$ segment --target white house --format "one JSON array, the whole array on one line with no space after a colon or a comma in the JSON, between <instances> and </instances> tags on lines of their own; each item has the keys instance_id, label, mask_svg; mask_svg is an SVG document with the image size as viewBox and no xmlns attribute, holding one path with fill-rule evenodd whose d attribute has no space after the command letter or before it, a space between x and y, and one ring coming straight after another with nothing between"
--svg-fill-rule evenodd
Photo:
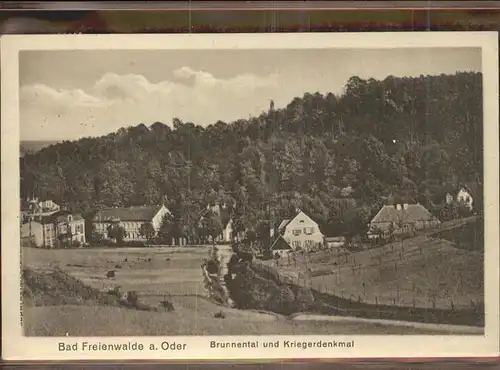
<instances>
[{"instance_id":1,"label":"white house","mask_svg":"<svg viewBox=\"0 0 500 370\"><path fill-rule=\"evenodd\" d=\"M278 233L294 251L299 248L303 250L308 250L316 248L323 244L324 240L324 236L320 229L318 224L302 211L298 210L295 216L289 219L283 220L278 227Z\"/></svg>"},{"instance_id":2,"label":"white house","mask_svg":"<svg viewBox=\"0 0 500 370\"><path fill-rule=\"evenodd\" d=\"M471 194L471 191L466 187L461 187L458 192L457 195L457 202L464 205L466 207L471 211L473 210L473 198Z\"/></svg>"},{"instance_id":3,"label":"white house","mask_svg":"<svg viewBox=\"0 0 500 370\"><path fill-rule=\"evenodd\" d=\"M109 239L108 230L109 225L119 225L125 229L125 241L137 240L142 241L146 240L146 237L140 233L141 226L146 223L151 223L156 233L160 229L163 219L166 215L172 213L163 205L157 206L143 206L121 207L115 207L105 208L99 211L94 217L92 221L96 232Z\"/></svg>"}]
</instances>

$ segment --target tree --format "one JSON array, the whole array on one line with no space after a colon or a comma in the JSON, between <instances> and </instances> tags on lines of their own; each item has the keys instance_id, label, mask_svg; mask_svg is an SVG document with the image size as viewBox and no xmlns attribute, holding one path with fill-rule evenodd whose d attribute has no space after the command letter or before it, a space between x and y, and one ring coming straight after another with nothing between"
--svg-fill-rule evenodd
<instances>
[{"instance_id":1,"label":"tree","mask_svg":"<svg viewBox=\"0 0 500 370\"><path fill-rule=\"evenodd\" d=\"M125 229L121 226L118 224L114 224L116 225L110 225L107 230L109 238L113 239L114 241L118 243L122 243L125 237Z\"/></svg>"},{"instance_id":2,"label":"tree","mask_svg":"<svg viewBox=\"0 0 500 370\"><path fill-rule=\"evenodd\" d=\"M219 216L211 214L202 219L200 224L198 228L198 233L203 236L211 238L211 242L215 244L215 239L221 235L222 231L222 224Z\"/></svg>"},{"instance_id":3,"label":"tree","mask_svg":"<svg viewBox=\"0 0 500 370\"><path fill-rule=\"evenodd\" d=\"M418 200L430 209L441 202L447 186L461 182L483 186L483 139L482 74L466 72L447 75L397 78L391 75L383 80L365 79L355 75L347 81L342 94L307 92L293 98L285 108L272 107L262 114L229 122L220 121L206 127L174 119L171 126L156 121L150 129L142 124L122 129L104 136L63 142L27 153L20 159L21 191L23 198L30 196L46 197L59 204L67 204L71 211L80 213L89 220L101 206L134 206L159 203L163 200L176 217L163 224L158 236L166 241L181 235L190 238L210 239L222 229L209 220L206 226L198 225L208 198L221 204L236 205L232 215L234 231L252 230L263 245L269 246L269 228L286 216L288 211L298 207L326 228L346 235L364 233L366 216L359 217L353 209L379 210L391 194L400 194ZM481 195L474 195L474 211L481 211Z\"/></svg>"},{"instance_id":4,"label":"tree","mask_svg":"<svg viewBox=\"0 0 500 370\"><path fill-rule=\"evenodd\" d=\"M153 226L151 222L145 222L147 223L143 223L140 227L139 232L140 235L148 240L152 240L156 235L156 231Z\"/></svg>"}]
</instances>

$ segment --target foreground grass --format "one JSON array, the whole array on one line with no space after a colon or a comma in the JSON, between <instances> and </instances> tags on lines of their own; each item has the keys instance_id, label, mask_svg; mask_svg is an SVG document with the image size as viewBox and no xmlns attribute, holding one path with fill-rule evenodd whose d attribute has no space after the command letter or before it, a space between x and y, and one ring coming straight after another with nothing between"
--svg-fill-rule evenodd
<instances>
[{"instance_id":1,"label":"foreground grass","mask_svg":"<svg viewBox=\"0 0 500 370\"><path fill-rule=\"evenodd\" d=\"M439 331L389 326L369 323L343 323L316 321L307 321L297 322L258 314L252 315L225 312L227 318L221 319L212 317L218 307L211 312L206 310L177 310L173 312L148 312L105 306L54 306L52 307L34 307L26 308L24 312L25 324L25 335L30 336L155 336L226 335L318 335L341 334L372 335L391 334L404 335L447 334Z\"/></svg>"}]
</instances>

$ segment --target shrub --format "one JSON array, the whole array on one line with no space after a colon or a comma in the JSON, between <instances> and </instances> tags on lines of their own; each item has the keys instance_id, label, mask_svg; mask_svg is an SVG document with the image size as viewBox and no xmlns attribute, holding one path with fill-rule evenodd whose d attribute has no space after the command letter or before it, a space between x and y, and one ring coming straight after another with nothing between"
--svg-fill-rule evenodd
<instances>
[{"instance_id":1,"label":"shrub","mask_svg":"<svg viewBox=\"0 0 500 370\"><path fill-rule=\"evenodd\" d=\"M164 300L160 302L160 305L169 312L171 312L175 310L173 304L169 301L165 299Z\"/></svg>"},{"instance_id":2,"label":"shrub","mask_svg":"<svg viewBox=\"0 0 500 370\"><path fill-rule=\"evenodd\" d=\"M215 319L216 318L219 318L224 319L226 317L224 313L221 311L220 311L214 314Z\"/></svg>"},{"instance_id":3,"label":"shrub","mask_svg":"<svg viewBox=\"0 0 500 370\"><path fill-rule=\"evenodd\" d=\"M127 293L127 302L131 305L135 307L138 305L139 301L139 297L136 291L130 291L128 292Z\"/></svg>"},{"instance_id":4,"label":"shrub","mask_svg":"<svg viewBox=\"0 0 500 370\"><path fill-rule=\"evenodd\" d=\"M108 293L109 294L120 298L122 294L121 294L120 290L120 286L116 286L115 288L109 290Z\"/></svg>"}]
</instances>

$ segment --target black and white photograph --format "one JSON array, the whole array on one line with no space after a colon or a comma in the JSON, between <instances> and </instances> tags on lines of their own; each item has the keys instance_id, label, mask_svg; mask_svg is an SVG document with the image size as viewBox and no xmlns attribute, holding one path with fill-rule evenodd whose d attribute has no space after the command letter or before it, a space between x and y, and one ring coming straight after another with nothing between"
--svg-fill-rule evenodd
<instances>
[{"instance_id":1,"label":"black and white photograph","mask_svg":"<svg viewBox=\"0 0 500 370\"><path fill-rule=\"evenodd\" d=\"M296 343L292 353L302 346L351 349L359 336L401 336L403 342L422 336L448 341L461 336L485 340L489 282L485 276L489 258L498 271L498 240L490 242L499 230L486 232L489 213L498 219L498 195L487 195L488 172L498 177L498 152L484 156L488 134L498 134L497 109L486 120L485 84L498 78L498 67L487 76L482 46L420 45L410 47L358 46L340 42L338 46L224 47L171 47L165 38L164 47L138 48L110 41L109 48L73 47L19 49L16 82L18 133L8 140L15 151L18 174L10 173L11 193L13 235L19 235L8 247L19 256L3 269L20 266L20 336L28 338L66 338L60 352L70 352L71 338L144 337L168 337L181 344L176 338L214 336L212 346L229 351L236 335L255 338L237 348L263 348L265 336L302 340L322 336L311 345ZM286 343L272 340L266 346L287 347Z\"/></svg>"}]
</instances>

